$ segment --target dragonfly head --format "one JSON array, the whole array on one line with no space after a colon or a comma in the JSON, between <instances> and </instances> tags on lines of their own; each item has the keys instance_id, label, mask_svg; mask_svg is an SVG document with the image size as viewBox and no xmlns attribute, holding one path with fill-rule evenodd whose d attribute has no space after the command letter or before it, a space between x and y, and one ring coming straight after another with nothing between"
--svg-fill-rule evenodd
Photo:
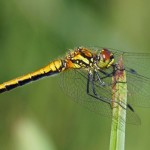
<instances>
[{"instance_id":1,"label":"dragonfly head","mask_svg":"<svg viewBox=\"0 0 150 150\"><path fill-rule=\"evenodd\" d=\"M99 68L109 68L111 65L112 67L112 65L114 62L114 56L112 52L107 49L102 49L99 54L99 60L97 64Z\"/></svg>"}]
</instances>

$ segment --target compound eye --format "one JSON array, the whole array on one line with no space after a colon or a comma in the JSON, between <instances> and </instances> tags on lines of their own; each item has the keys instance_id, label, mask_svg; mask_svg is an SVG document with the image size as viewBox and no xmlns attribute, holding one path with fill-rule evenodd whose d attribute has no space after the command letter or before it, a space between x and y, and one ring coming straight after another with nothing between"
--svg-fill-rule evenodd
<instances>
[{"instance_id":1,"label":"compound eye","mask_svg":"<svg viewBox=\"0 0 150 150\"><path fill-rule=\"evenodd\" d=\"M114 62L114 57L112 53L107 49L103 49L102 51L101 49L100 56L100 61L97 63L98 67L103 68L109 68Z\"/></svg>"},{"instance_id":2,"label":"compound eye","mask_svg":"<svg viewBox=\"0 0 150 150\"><path fill-rule=\"evenodd\" d=\"M112 56L110 51L108 49L104 49L101 51L101 55L104 61L110 60Z\"/></svg>"}]
</instances>

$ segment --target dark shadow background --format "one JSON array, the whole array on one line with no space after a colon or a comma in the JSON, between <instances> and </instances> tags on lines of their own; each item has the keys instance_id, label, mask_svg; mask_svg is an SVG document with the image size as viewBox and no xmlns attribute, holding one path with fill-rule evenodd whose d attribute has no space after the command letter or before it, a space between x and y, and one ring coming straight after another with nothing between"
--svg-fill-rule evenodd
<instances>
[{"instance_id":1,"label":"dark shadow background","mask_svg":"<svg viewBox=\"0 0 150 150\"><path fill-rule=\"evenodd\" d=\"M68 49L80 46L90 46L109 47L126 51L141 52L149 52L150 42L150 1L146 0L99 0L45 0L0 0L0 7L0 81L2 82L24 74L33 71L55 59L65 55ZM58 75L38 81L34 83L0 95L0 149L5 150L28 150L32 149L41 150L96 150L101 149L105 150L109 149L109 142L111 122L105 118L96 115L92 113L72 102L68 96L62 92L57 82ZM142 125L138 126L128 125L126 133L126 150L142 150L140 149L148 150L150 146L150 109L139 108L135 108L142 121ZM149 63L146 68L149 69Z\"/></svg>"}]
</instances>

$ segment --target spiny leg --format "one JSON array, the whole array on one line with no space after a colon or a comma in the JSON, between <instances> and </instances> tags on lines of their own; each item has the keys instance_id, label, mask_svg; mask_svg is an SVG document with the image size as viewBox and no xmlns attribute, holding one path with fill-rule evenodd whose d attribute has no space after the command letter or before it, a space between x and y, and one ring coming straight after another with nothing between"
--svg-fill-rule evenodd
<instances>
[{"instance_id":1,"label":"spiny leg","mask_svg":"<svg viewBox=\"0 0 150 150\"><path fill-rule=\"evenodd\" d=\"M98 72L96 71L94 71L94 81L99 81L101 87L102 86L106 86L106 83L102 81L102 80ZM95 75L96 75L98 80L95 80Z\"/></svg>"},{"instance_id":2,"label":"spiny leg","mask_svg":"<svg viewBox=\"0 0 150 150\"><path fill-rule=\"evenodd\" d=\"M87 94L92 97L97 99L106 103L111 104L111 100L110 102L107 98L103 98L96 93L94 81L95 76L95 72L94 74L94 76L90 70L88 74L87 85ZM90 82L92 85L92 90L93 94L91 94L89 88L90 90Z\"/></svg>"},{"instance_id":3,"label":"spiny leg","mask_svg":"<svg viewBox=\"0 0 150 150\"><path fill-rule=\"evenodd\" d=\"M90 84L91 82L92 84L92 90L94 95L97 96L97 95L94 84L95 77L95 73L94 72L94 77L91 71L89 71L88 74L87 87L87 94L90 94L89 90Z\"/></svg>"},{"instance_id":4,"label":"spiny leg","mask_svg":"<svg viewBox=\"0 0 150 150\"><path fill-rule=\"evenodd\" d=\"M114 102L121 106L123 109L126 109L126 107L122 105L125 105L130 109L130 110L134 112L134 110L131 105L127 104L127 106L126 104L122 102L118 102L110 100L106 98L101 97L101 96L96 93L95 85L94 80L95 82L95 75L98 75L96 71L92 72L94 73L92 74L91 70L88 74L87 85L87 94L92 97L104 102L110 104L110 106L112 102ZM89 89L90 87L90 82L92 84L92 88L93 94L91 94ZM98 77L100 83L102 83L101 78L100 80L100 75L99 78Z\"/></svg>"},{"instance_id":5,"label":"spiny leg","mask_svg":"<svg viewBox=\"0 0 150 150\"><path fill-rule=\"evenodd\" d=\"M111 66L113 69L111 73L108 73L101 69L98 69L98 71L102 73L102 74L106 76L102 77L100 78L103 79L104 79L108 77L112 77L114 74L115 76L115 74L117 70L122 71L126 70L124 69L126 68L120 69L118 68L117 64L115 64Z\"/></svg>"},{"instance_id":6,"label":"spiny leg","mask_svg":"<svg viewBox=\"0 0 150 150\"><path fill-rule=\"evenodd\" d=\"M108 77L112 77L115 73L117 70L117 64L114 64L110 67L112 67L112 72L108 73L101 69L98 69L98 71L105 75L105 76L100 79L103 79Z\"/></svg>"}]
</instances>

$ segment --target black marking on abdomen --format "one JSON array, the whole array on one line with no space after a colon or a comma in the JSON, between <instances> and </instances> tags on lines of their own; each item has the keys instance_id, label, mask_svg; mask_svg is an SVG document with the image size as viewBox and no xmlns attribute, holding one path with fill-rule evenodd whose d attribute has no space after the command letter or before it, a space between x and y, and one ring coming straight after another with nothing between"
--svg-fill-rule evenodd
<instances>
[{"instance_id":1,"label":"black marking on abdomen","mask_svg":"<svg viewBox=\"0 0 150 150\"><path fill-rule=\"evenodd\" d=\"M0 88L0 93L2 93L8 90L6 88L2 88L1 90Z\"/></svg>"},{"instance_id":2,"label":"black marking on abdomen","mask_svg":"<svg viewBox=\"0 0 150 150\"><path fill-rule=\"evenodd\" d=\"M12 89L17 87L18 85L18 83L14 83L16 84L6 85L5 86L5 90L6 88L5 92L6 90L8 91Z\"/></svg>"},{"instance_id":3,"label":"black marking on abdomen","mask_svg":"<svg viewBox=\"0 0 150 150\"><path fill-rule=\"evenodd\" d=\"M18 79L18 85L21 86L30 82L31 82L31 79L29 78L27 79L21 80L19 81Z\"/></svg>"},{"instance_id":4,"label":"black marking on abdomen","mask_svg":"<svg viewBox=\"0 0 150 150\"><path fill-rule=\"evenodd\" d=\"M49 72L45 72L44 67L42 71L42 69L29 74L25 75L21 77L19 77L11 81L6 82L1 85L2 86L0 90L0 93L4 93L3 92L11 90L19 86L21 86L33 81L37 80L43 77L48 76L59 73L60 72L64 69L62 68L65 68L66 64L65 60L61 60L62 65L58 68L55 66L55 70L56 68L55 72L54 70L49 70Z\"/></svg>"},{"instance_id":5,"label":"black marking on abdomen","mask_svg":"<svg viewBox=\"0 0 150 150\"><path fill-rule=\"evenodd\" d=\"M54 75L58 73L59 73L58 69L57 71L51 71L47 73L44 74L47 76L49 76Z\"/></svg>"},{"instance_id":6,"label":"black marking on abdomen","mask_svg":"<svg viewBox=\"0 0 150 150\"><path fill-rule=\"evenodd\" d=\"M30 80L34 81L39 79L40 78L44 77L45 76L47 75L45 74L39 74L32 76L31 74L31 79Z\"/></svg>"}]
</instances>

